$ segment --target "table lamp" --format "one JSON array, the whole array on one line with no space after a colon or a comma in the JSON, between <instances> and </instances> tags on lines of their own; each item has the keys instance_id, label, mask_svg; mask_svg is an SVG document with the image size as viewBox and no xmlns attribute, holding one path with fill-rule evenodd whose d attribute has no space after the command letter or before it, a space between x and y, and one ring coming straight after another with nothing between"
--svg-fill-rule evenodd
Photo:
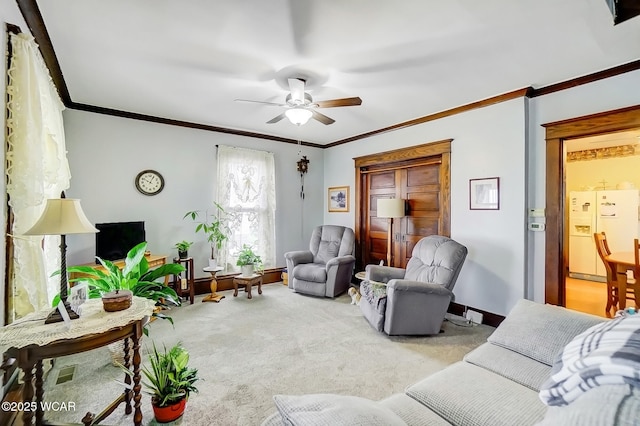
<instances>
[{"instance_id":1,"label":"table lamp","mask_svg":"<svg viewBox=\"0 0 640 426\"><path fill-rule=\"evenodd\" d=\"M61 256L60 281L60 298L66 311L71 319L78 318L78 315L71 309L68 300L66 254L66 245L65 236L69 234L94 233L99 232L88 220L82 210L78 199L66 199L63 192L60 199L48 199L43 212L37 221L24 235L61 235L60 252ZM46 324L60 322L64 319L56 307L49 315L45 321Z\"/></svg>"},{"instance_id":2,"label":"table lamp","mask_svg":"<svg viewBox=\"0 0 640 426\"><path fill-rule=\"evenodd\" d=\"M392 258L391 254L392 252L391 248L393 243L392 236L392 231L393 219L405 216L405 204L403 199L390 198L392 199L377 199L377 218L388 218L389 220L387 240L388 238L387 247L387 266L393 266L391 262Z\"/></svg>"}]
</instances>

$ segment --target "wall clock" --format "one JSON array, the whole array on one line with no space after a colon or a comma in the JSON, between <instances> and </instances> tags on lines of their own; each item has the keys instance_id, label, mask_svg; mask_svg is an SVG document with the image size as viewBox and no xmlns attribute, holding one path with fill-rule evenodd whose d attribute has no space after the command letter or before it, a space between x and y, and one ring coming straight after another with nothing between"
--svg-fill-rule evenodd
<instances>
[{"instance_id":1,"label":"wall clock","mask_svg":"<svg viewBox=\"0 0 640 426\"><path fill-rule=\"evenodd\" d=\"M135 185L137 190L142 194L150 196L155 195L159 193L163 190L164 186L164 179L162 175L158 172L154 170L143 170L136 176L135 181Z\"/></svg>"}]
</instances>

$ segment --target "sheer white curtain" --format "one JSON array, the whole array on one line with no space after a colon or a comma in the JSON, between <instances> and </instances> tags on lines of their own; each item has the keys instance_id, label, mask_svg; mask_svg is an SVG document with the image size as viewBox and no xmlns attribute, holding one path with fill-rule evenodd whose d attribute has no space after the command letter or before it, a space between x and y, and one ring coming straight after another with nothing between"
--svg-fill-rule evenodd
<instances>
[{"instance_id":1,"label":"sheer white curtain","mask_svg":"<svg viewBox=\"0 0 640 426\"><path fill-rule=\"evenodd\" d=\"M217 201L228 214L231 233L229 240L220 256L222 261L221 266L225 266L229 269L240 269L236 265L237 255L243 244L249 244L262 259L265 267L275 267L275 212L276 208L274 154L269 152L224 146L219 145L217 157Z\"/></svg>"},{"instance_id":2,"label":"sheer white curtain","mask_svg":"<svg viewBox=\"0 0 640 426\"><path fill-rule=\"evenodd\" d=\"M59 290L59 278L50 278L51 273L59 268L60 262L59 246L61 238L54 236L38 237L21 236L38 218L44 207L45 200L49 198L59 198L62 190L69 188L70 174L66 153L62 112L64 108L33 37L27 34L10 34L11 53L7 85L8 102L6 170L9 204L14 217L11 232L13 236L13 258L9 266L9 322L30 312L48 307L53 297Z\"/></svg>"}]
</instances>

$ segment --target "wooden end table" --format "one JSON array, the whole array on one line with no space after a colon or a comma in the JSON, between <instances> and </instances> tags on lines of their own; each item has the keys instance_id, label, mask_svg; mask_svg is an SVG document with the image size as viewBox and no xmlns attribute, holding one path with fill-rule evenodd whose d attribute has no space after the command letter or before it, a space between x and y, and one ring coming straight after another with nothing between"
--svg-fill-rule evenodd
<instances>
[{"instance_id":1,"label":"wooden end table","mask_svg":"<svg viewBox=\"0 0 640 426\"><path fill-rule=\"evenodd\" d=\"M210 285L211 294L208 295L203 298L202 302L215 302L217 303L226 296L217 294L217 281L216 274L224 269L223 267L204 267L203 271L210 273L212 278Z\"/></svg>"},{"instance_id":2,"label":"wooden end table","mask_svg":"<svg viewBox=\"0 0 640 426\"><path fill-rule=\"evenodd\" d=\"M64 322L45 324L44 320L50 311L30 314L15 323L0 329L0 347L9 347L5 352L11 357L16 359L20 368L24 373L24 386L22 392L23 403L30 408L22 411L23 425L30 426L35 422L36 426L47 424L42 403L44 399L43 360L79 353L102 347L124 339L124 368L130 370L131 374L125 374L124 383L127 385L119 396L98 415L88 412L81 421L85 425L95 425L109 416L124 401L126 415L134 413L132 421L137 426L142 426L141 393L141 368L140 341L143 335L143 328L153 312L155 302L134 296L131 307L124 311L112 312L104 312L101 299L91 299L85 302L80 318L73 321L69 330ZM132 355L128 353L131 347Z\"/></svg>"},{"instance_id":3,"label":"wooden end table","mask_svg":"<svg viewBox=\"0 0 640 426\"><path fill-rule=\"evenodd\" d=\"M192 256L187 258L174 258L172 262L179 264L184 264L185 269L184 274L187 288L182 288L182 273L174 275L174 279L175 289L180 298L185 297L185 295L188 295L191 304L193 304L195 296L194 264Z\"/></svg>"},{"instance_id":4,"label":"wooden end table","mask_svg":"<svg viewBox=\"0 0 640 426\"><path fill-rule=\"evenodd\" d=\"M262 294L262 288L261 290L263 276L260 274L253 274L245 277L241 276L237 276L233 278L234 290L234 297L237 297L238 293L238 286L244 286L245 290L248 294L248 299L252 299L251 289L254 284L258 284L258 294Z\"/></svg>"}]
</instances>

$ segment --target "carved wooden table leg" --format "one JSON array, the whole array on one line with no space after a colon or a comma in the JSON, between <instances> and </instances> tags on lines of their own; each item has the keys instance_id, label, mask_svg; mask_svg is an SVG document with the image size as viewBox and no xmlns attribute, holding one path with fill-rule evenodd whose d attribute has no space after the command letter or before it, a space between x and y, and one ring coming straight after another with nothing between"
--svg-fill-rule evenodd
<instances>
[{"instance_id":1,"label":"carved wooden table leg","mask_svg":"<svg viewBox=\"0 0 640 426\"><path fill-rule=\"evenodd\" d=\"M140 346L140 338L138 334L137 336L132 337L133 343L133 396L135 410L134 421L135 426L141 426L142 422L141 399L141 388L140 379L141 381L140 369L141 357L139 352Z\"/></svg>"},{"instance_id":2,"label":"carved wooden table leg","mask_svg":"<svg viewBox=\"0 0 640 426\"><path fill-rule=\"evenodd\" d=\"M43 386L43 363L41 359L36 362L35 375L35 394L37 406L36 409L36 425L43 424L44 414L42 407L42 403L44 391Z\"/></svg>"},{"instance_id":3,"label":"carved wooden table leg","mask_svg":"<svg viewBox=\"0 0 640 426\"><path fill-rule=\"evenodd\" d=\"M131 403L131 377L129 374L125 374L125 382L126 386L124 392L125 411L126 415L131 414L132 410ZM124 366L128 371L130 368L129 342L129 338L125 338L123 343L124 359Z\"/></svg>"},{"instance_id":4,"label":"carved wooden table leg","mask_svg":"<svg viewBox=\"0 0 640 426\"><path fill-rule=\"evenodd\" d=\"M34 365L31 360L19 360L24 364L20 366L24 373L23 398L23 403L29 403L33 401L34 392L33 389L33 371ZM25 410L22 414L23 414L23 425L28 426L32 426L33 412L29 410ZM23 365L27 363L29 365Z\"/></svg>"},{"instance_id":5,"label":"carved wooden table leg","mask_svg":"<svg viewBox=\"0 0 640 426\"><path fill-rule=\"evenodd\" d=\"M217 282L216 273L223 268L214 268L216 269L207 271L211 274L212 278L210 285L211 294L208 295L203 298L202 302L218 302L226 296L217 293L217 288L218 284ZM208 268L204 268L205 272Z\"/></svg>"}]
</instances>

